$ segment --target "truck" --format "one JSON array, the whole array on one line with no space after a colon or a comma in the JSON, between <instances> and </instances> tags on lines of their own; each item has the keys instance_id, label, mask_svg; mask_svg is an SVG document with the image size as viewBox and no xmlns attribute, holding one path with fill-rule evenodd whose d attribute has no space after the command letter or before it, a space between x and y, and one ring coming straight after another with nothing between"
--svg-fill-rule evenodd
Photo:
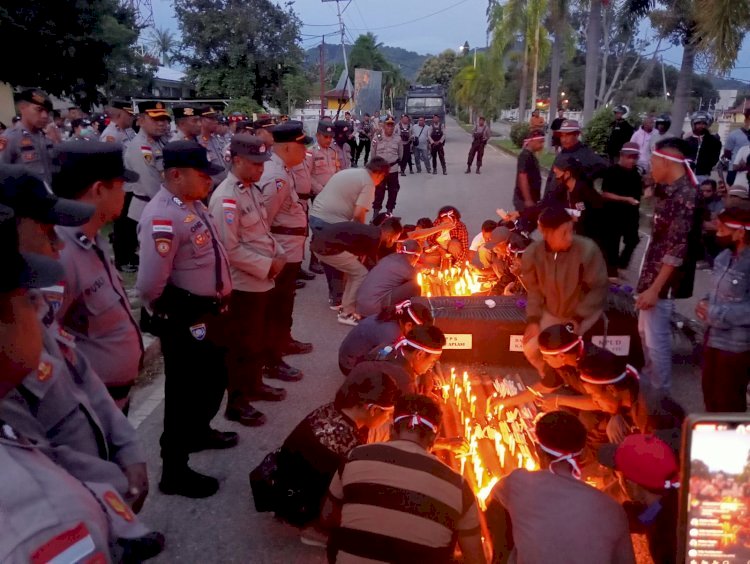
<instances>
[{"instance_id":1,"label":"truck","mask_svg":"<svg viewBox=\"0 0 750 564\"><path fill-rule=\"evenodd\" d=\"M415 121L420 117L424 117L429 121L433 115L438 115L443 122L445 118L445 93L442 86L437 84L433 85L411 85L406 94L406 100L405 109L406 113Z\"/></svg>"}]
</instances>

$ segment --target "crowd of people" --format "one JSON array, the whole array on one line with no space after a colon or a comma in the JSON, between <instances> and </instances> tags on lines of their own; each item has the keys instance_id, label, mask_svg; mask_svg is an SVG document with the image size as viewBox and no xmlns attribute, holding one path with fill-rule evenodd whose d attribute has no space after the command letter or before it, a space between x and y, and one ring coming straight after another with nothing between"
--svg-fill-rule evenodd
<instances>
[{"instance_id":1,"label":"crowd of people","mask_svg":"<svg viewBox=\"0 0 750 564\"><path fill-rule=\"evenodd\" d=\"M220 482L189 467L192 452L236 447L240 436L211 426L226 396L224 418L252 428L267 422L254 401L283 402L287 390L267 382L299 382L305 375L283 357L311 353L314 345L293 338L295 292L317 273L326 273L329 306L351 330L341 344L338 361L344 380L334 398L304 417L280 447L269 454L250 476L255 507L301 529L302 542L327 547L329 561L450 562L458 546L465 563L485 562L488 545L496 562L634 562L630 532L645 533L655 562L675 562L679 432L684 413L670 395L673 300L691 296L697 260L711 256L714 282L695 312L706 326L702 384L707 411L745 411L750 359L750 207L733 183L726 198L709 181L722 147L701 115L693 115L693 131L687 140L663 133L654 144L648 117L638 131L630 131L617 107L605 159L580 142L580 124L562 118L555 128L559 149L543 196L538 154L544 147L544 131L532 129L519 159L512 211L485 220L473 235L456 206L446 205L410 224L393 214L401 177L415 156L417 172L444 169L445 128L436 115L431 126L391 117L319 121L314 140L297 121L231 116L225 137L216 108L154 101L109 103L104 128L77 121L68 140L54 139L52 105L43 91L25 90L16 97L20 121L0 138L0 242L6 267L0 275L0 455L12 476L0 490L0 500L13 525L0 535L0 560L14 562L49 561L71 549L90 561L142 561L161 552L165 539L137 519L150 488L145 456L127 416L132 388L143 360L142 330L159 336L165 365L165 403L159 488L163 494L205 499L217 493ZM540 380L504 405L534 402L544 414L534 423L539 470L515 469L492 489L484 516L468 480L444 462L440 450L464 455L468 445L442 431L440 358L447 341L429 308L417 302L419 269L469 268L499 294L525 294L524 353ZM636 305L645 361L643 368L591 342L591 327L606 315L609 286L620 281L639 241L638 210L642 197L654 198L654 224L638 281ZM480 117L473 130L466 172L479 172L490 126ZM144 309L137 321L116 269L137 271L135 286ZM600 492L582 479L607 468L622 485ZM114 221L114 262L102 230ZM369 140L362 168L358 166L363 138ZM735 163L744 151L734 139ZM482 521L491 533L483 543Z\"/></svg>"}]
</instances>

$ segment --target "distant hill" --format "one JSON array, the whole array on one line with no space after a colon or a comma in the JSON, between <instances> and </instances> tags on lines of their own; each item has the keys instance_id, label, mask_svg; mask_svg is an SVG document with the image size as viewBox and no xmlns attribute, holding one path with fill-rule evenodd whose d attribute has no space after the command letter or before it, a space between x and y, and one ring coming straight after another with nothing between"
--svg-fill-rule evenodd
<instances>
[{"instance_id":1,"label":"distant hill","mask_svg":"<svg viewBox=\"0 0 750 564\"><path fill-rule=\"evenodd\" d=\"M735 89L740 91L744 91L748 89L748 84L744 82L730 78L726 78L707 75L707 77L712 83L714 87L718 90L731 90Z\"/></svg>"},{"instance_id":2,"label":"distant hill","mask_svg":"<svg viewBox=\"0 0 750 564\"><path fill-rule=\"evenodd\" d=\"M383 46L380 51L390 63L398 67L406 78L411 81L415 79L423 63L429 55L423 55L397 47ZM343 56L340 44L328 44L327 42L325 53L326 66L339 63L343 63ZM309 67L314 67L318 65L319 57L319 47L315 47L308 49L305 53L305 65ZM346 45L347 56L351 49L351 45Z\"/></svg>"}]
</instances>

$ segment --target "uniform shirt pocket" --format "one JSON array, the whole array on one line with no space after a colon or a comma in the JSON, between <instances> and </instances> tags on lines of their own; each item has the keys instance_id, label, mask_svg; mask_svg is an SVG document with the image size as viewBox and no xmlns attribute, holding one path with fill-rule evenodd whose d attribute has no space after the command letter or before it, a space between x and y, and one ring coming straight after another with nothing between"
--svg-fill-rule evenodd
<instances>
[{"instance_id":1,"label":"uniform shirt pocket","mask_svg":"<svg viewBox=\"0 0 750 564\"><path fill-rule=\"evenodd\" d=\"M81 300L85 305L85 307L92 316L97 316L107 311L119 302L121 298L103 274L86 287L81 296Z\"/></svg>"}]
</instances>

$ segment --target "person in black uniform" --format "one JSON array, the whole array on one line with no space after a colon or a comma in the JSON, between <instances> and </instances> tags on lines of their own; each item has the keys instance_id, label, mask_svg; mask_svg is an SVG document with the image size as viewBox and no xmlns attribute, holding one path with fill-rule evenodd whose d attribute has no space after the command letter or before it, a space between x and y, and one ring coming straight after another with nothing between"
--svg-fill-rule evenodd
<instances>
[{"instance_id":1,"label":"person in black uniform","mask_svg":"<svg viewBox=\"0 0 750 564\"><path fill-rule=\"evenodd\" d=\"M398 125L397 130L403 146L403 154L399 164L401 176L406 176L405 170L408 163L410 174L413 174L412 149L412 132L411 134L412 124L410 118L406 114L402 115Z\"/></svg>"},{"instance_id":2,"label":"person in black uniform","mask_svg":"<svg viewBox=\"0 0 750 564\"><path fill-rule=\"evenodd\" d=\"M198 450L233 447L238 441L237 433L224 433L210 428L209 424L218 411L226 385L226 366L225 362L228 303L232 288L227 255L217 236L212 218L202 200L206 198L212 186L212 177L223 172L223 165L208 162L206 149L194 141L177 141L168 144L163 151L165 183L144 209L139 222L140 264L136 286L144 304L153 311L165 361L165 404L164 431L160 439L163 468L159 489L165 494L199 498L209 497L218 491L219 480L193 471L188 465L189 454Z\"/></svg>"},{"instance_id":3,"label":"person in black uniform","mask_svg":"<svg viewBox=\"0 0 750 564\"><path fill-rule=\"evenodd\" d=\"M638 232L640 219L639 206L643 190L643 183L641 175L636 166L640 149L637 143L629 142L623 145L618 162L605 172L602 185L602 197L604 201L602 211L602 224L608 227L602 231L605 258L609 276L617 278L618 270L626 270L630 262L632 255L640 240ZM625 244L620 253L620 240Z\"/></svg>"},{"instance_id":4,"label":"person in black uniform","mask_svg":"<svg viewBox=\"0 0 750 564\"><path fill-rule=\"evenodd\" d=\"M614 120L611 124L611 129L609 137L606 144L606 152L610 159L611 163L616 163L620 154L620 150L624 144L630 140L634 132L633 126L624 119L629 110L624 106L616 106L614 109Z\"/></svg>"}]
</instances>

